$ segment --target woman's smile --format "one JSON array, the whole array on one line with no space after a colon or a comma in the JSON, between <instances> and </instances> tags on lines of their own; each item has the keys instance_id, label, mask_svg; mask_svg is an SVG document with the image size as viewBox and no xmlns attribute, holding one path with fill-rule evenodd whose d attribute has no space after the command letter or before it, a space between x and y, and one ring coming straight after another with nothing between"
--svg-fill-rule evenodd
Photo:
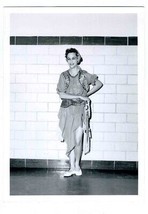
<instances>
[{"instance_id":1,"label":"woman's smile","mask_svg":"<svg viewBox=\"0 0 148 214\"><path fill-rule=\"evenodd\" d=\"M74 67L78 65L78 61L77 57L75 53L69 53L67 57L67 61L70 67Z\"/></svg>"}]
</instances>

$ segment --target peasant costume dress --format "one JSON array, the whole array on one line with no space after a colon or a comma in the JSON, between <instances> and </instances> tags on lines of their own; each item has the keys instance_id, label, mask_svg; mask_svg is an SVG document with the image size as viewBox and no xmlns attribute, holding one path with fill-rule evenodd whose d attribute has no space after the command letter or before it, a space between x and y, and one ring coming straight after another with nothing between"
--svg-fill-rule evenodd
<instances>
[{"instance_id":1,"label":"peasant costume dress","mask_svg":"<svg viewBox=\"0 0 148 214\"><path fill-rule=\"evenodd\" d=\"M58 115L59 121L59 127L61 131L62 139L62 141L66 141L67 147L66 155L69 156L70 152L74 149L76 145L75 134L76 130L80 127L83 128L83 124L85 119L85 101L78 98L76 99L62 99L62 101ZM57 93L63 92L72 95L87 96L87 93L90 89L90 85L95 85L95 82L98 77L96 74L91 74L86 71L85 71L80 68L79 73L75 76L71 76L68 70L61 73L57 86Z\"/></svg>"}]
</instances>

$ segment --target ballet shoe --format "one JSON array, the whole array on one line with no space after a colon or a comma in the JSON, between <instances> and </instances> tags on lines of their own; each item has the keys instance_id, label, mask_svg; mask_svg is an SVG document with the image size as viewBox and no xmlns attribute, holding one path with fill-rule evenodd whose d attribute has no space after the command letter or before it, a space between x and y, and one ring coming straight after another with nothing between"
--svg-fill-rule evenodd
<instances>
[{"instance_id":1,"label":"ballet shoe","mask_svg":"<svg viewBox=\"0 0 148 214\"><path fill-rule=\"evenodd\" d=\"M74 170L70 170L64 173L64 177L69 177L75 174L75 171Z\"/></svg>"},{"instance_id":2,"label":"ballet shoe","mask_svg":"<svg viewBox=\"0 0 148 214\"><path fill-rule=\"evenodd\" d=\"M80 168L79 170L75 170L75 175L77 176L81 176L82 174L82 170Z\"/></svg>"}]
</instances>

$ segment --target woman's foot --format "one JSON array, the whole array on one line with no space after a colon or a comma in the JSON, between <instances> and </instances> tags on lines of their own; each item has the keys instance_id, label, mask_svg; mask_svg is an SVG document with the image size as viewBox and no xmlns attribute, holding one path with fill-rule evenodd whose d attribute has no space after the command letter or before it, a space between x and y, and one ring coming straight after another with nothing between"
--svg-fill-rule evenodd
<instances>
[{"instance_id":1,"label":"woman's foot","mask_svg":"<svg viewBox=\"0 0 148 214\"><path fill-rule=\"evenodd\" d=\"M74 169L70 169L70 170L64 173L64 177L69 177L75 174L75 170Z\"/></svg>"},{"instance_id":2,"label":"woman's foot","mask_svg":"<svg viewBox=\"0 0 148 214\"><path fill-rule=\"evenodd\" d=\"M78 168L76 168L75 171L75 175L77 176L81 176L82 175L82 171L80 167Z\"/></svg>"}]
</instances>

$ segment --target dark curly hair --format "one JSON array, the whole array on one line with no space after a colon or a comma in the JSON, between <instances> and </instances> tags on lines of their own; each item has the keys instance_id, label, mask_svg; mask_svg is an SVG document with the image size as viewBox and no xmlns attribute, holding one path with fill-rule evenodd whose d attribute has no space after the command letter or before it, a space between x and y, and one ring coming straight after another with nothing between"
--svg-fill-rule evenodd
<instances>
[{"instance_id":1,"label":"dark curly hair","mask_svg":"<svg viewBox=\"0 0 148 214\"><path fill-rule=\"evenodd\" d=\"M69 48L71 49L66 49L65 54L66 60L69 53L75 53L78 58L79 62L78 60L78 65L80 65L80 64L83 60L83 59L77 49L73 48Z\"/></svg>"}]
</instances>

